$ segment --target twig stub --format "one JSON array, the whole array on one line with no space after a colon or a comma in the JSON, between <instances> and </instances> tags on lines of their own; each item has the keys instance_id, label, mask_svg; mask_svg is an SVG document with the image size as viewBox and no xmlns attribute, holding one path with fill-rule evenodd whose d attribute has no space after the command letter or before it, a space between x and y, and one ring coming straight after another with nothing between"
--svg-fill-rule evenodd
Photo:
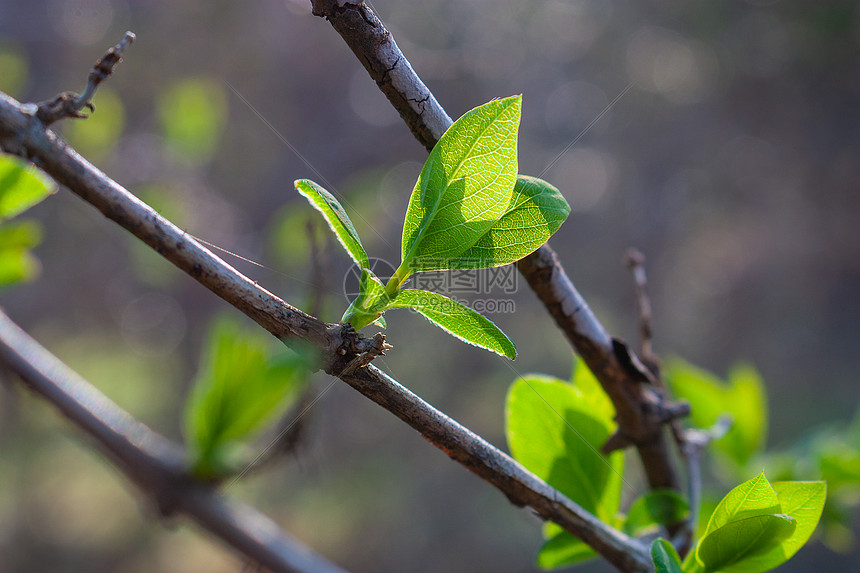
<instances>
[{"instance_id":1,"label":"twig stub","mask_svg":"<svg viewBox=\"0 0 860 573\"><path fill-rule=\"evenodd\" d=\"M85 118L89 116L81 110L88 109L91 113L95 109L91 101L99 84L111 75L116 65L122 60L121 54L134 40L136 36L133 32L127 31L120 42L107 50L105 54L97 60L89 74L87 86L83 94L68 91L60 93L52 99L40 103L36 112L36 116L43 124L47 126L63 118Z\"/></svg>"}]
</instances>

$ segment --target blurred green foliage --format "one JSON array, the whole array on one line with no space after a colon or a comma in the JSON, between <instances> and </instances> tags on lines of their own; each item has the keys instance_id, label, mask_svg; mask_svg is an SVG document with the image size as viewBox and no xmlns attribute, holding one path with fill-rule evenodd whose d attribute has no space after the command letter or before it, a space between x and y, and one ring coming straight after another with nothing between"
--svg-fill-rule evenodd
<instances>
[{"instance_id":1,"label":"blurred green foliage","mask_svg":"<svg viewBox=\"0 0 860 573\"><path fill-rule=\"evenodd\" d=\"M247 464L250 459L242 457L241 442L265 428L268 423L286 411L305 387L312 355L286 354L281 346L280 353L274 353L272 337L258 329L250 330L239 326L234 319L223 318L216 321L211 328L200 370L185 409L184 424L192 470L201 477L212 478L237 470L239 464Z\"/></svg>"},{"instance_id":2,"label":"blurred green foliage","mask_svg":"<svg viewBox=\"0 0 860 573\"><path fill-rule=\"evenodd\" d=\"M0 43L0 90L13 97L18 97L26 84L28 77L28 67L25 54L18 45L10 43Z\"/></svg>"},{"instance_id":3,"label":"blurred green foliage","mask_svg":"<svg viewBox=\"0 0 860 573\"><path fill-rule=\"evenodd\" d=\"M122 135L125 123L125 113L123 103L115 91L110 86L104 85L99 88L93 99L94 110L88 118L67 121L62 124L63 132L71 145L91 162L98 163L108 156L114 150Z\"/></svg>"},{"instance_id":4,"label":"blurred green foliage","mask_svg":"<svg viewBox=\"0 0 860 573\"><path fill-rule=\"evenodd\" d=\"M205 78L185 78L174 83L159 94L157 109L161 129L173 157L179 164L195 166L208 162L217 150L220 138L227 120L228 106L226 93L220 82Z\"/></svg>"}]
</instances>

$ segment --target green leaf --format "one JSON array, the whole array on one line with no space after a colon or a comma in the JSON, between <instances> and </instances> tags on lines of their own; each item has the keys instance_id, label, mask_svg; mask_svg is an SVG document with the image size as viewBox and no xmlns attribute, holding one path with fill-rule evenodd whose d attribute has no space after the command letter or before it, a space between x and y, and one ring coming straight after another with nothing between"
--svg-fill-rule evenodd
<instances>
[{"instance_id":1,"label":"green leaf","mask_svg":"<svg viewBox=\"0 0 860 573\"><path fill-rule=\"evenodd\" d=\"M791 535L781 539L778 545L767 550L762 550L753 555L746 555L743 564L743 571L751 573L770 571L788 560L808 541L820 519L825 502L827 486L824 482L776 482L772 484L779 500L781 513L795 519L796 526Z\"/></svg>"},{"instance_id":2,"label":"green leaf","mask_svg":"<svg viewBox=\"0 0 860 573\"><path fill-rule=\"evenodd\" d=\"M689 515L689 506L687 502L677 491L670 489L658 489L650 492L638 498L629 508L624 526L625 532L633 536L638 536L656 530L659 525L667 526L679 523Z\"/></svg>"},{"instance_id":3,"label":"green leaf","mask_svg":"<svg viewBox=\"0 0 860 573\"><path fill-rule=\"evenodd\" d=\"M652 560L655 566L655 573L681 573L681 563L679 555L672 544L665 539L659 538L652 543L651 550Z\"/></svg>"},{"instance_id":4,"label":"green leaf","mask_svg":"<svg viewBox=\"0 0 860 573\"><path fill-rule=\"evenodd\" d=\"M763 473L737 486L724 497L711 515L702 538L706 537L712 532L736 520L759 515L782 513L778 498L774 489Z\"/></svg>"},{"instance_id":5,"label":"green leaf","mask_svg":"<svg viewBox=\"0 0 860 573\"><path fill-rule=\"evenodd\" d=\"M516 348L512 341L490 320L463 304L439 294L421 290L403 289L398 291L388 308L411 308L417 311L439 327L465 342L491 351L514 360L516 356Z\"/></svg>"},{"instance_id":6,"label":"green leaf","mask_svg":"<svg viewBox=\"0 0 860 573\"><path fill-rule=\"evenodd\" d=\"M547 182L534 177L519 175L507 210L499 220L467 250L458 256L450 259L449 268L456 269L476 269L494 267L516 262L534 251L546 242L560 227L570 213L570 206L558 190Z\"/></svg>"},{"instance_id":7,"label":"green leaf","mask_svg":"<svg viewBox=\"0 0 860 573\"><path fill-rule=\"evenodd\" d=\"M381 327L385 327L384 319L380 314L388 307L390 300L381 281L368 268L363 268L359 284L359 294L346 310L340 322L351 324L357 330L372 323L381 321Z\"/></svg>"},{"instance_id":8,"label":"green leaf","mask_svg":"<svg viewBox=\"0 0 860 573\"><path fill-rule=\"evenodd\" d=\"M726 456L741 469L754 455L763 451L767 428L767 410L766 393L760 376L751 365L739 365L732 368L726 384L710 373L695 367L683 361L677 359L667 363L666 378L674 394L690 401L692 422L698 427L705 428L712 426L721 414L728 413L733 417L733 426L726 435L714 444L715 448Z\"/></svg>"},{"instance_id":9,"label":"green leaf","mask_svg":"<svg viewBox=\"0 0 860 573\"><path fill-rule=\"evenodd\" d=\"M368 257L362 245L355 228L344 209L334 196L322 187L310 180L296 180L295 185L296 190L306 198L323 216L338 240L359 268L364 269L370 266Z\"/></svg>"},{"instance_id":10,"label":"green leaf","mask_svg":"<svg viewBox=\"0 0 860 573\"><path fill-rule=\"evenodd\" d=\"M38 222L26 220L18 220L0 225L0 287L24 281L29 281L36 277L40 269L39 263L29 250L40 243L42 239L42 229Z\"/></svg>"},{"instance_id":11,"label":"green leaf","mask_svg":"<svg viewBox=\"0 0 860 573\"><path fill-rule=\"evenodd\" d=\"M711 532L700 541L696 554L706 573L716 572L729 573L760 573L771 570L770 566L761 567L757 560L761 556L779 547L782 542L792 536L796 529L796 520L790 516L779 514L769 514L743 518L731 522Z\"/></svg>"},{"instance_id":12,"label":"green leaf","mask_svg":"<svg viewBox=\"0 0 860 573\"><path fill-rule=\"evenodd\" d=\"M37 222L32 220L17 220L0 225L0 249L23 248L32 248L41 243L43 234L41 225Z\"/></svg>"},{"instance_id":13,"label":"green leaf","mask_svg":"<svg viewBox=\"0 0 860 573\"><path fill-rule=\"evenodd\" d=\"M508 209L517 175L517 135L521 110L521 95L489 102L466 113L449 128L432 150L422 170L410 199L403 228L401 268L411 272L449 269L448 260L457 257L471 247L496 224ZM407 271L398 274L405 279Z\"/></svg>"},{"instance_id":14,"label":"green leaf","mask_svg":"<svg viewBox=\"0 0 860 573\"><path fill-rule=\"evenodd\" d=\"M582 563L597 556L596 552L583 541L557 526L549 521L544 528L544 535L547 540L540 549L536 560L538 567L545 570Z\"/></svg>"},{"instance_id":15,"label":"green leaf","mask_svg":"<svg viewBox=\"0 0 860 573\"><path fill-rule=\"evenodd\" d=\"M12 156L0 153L0 221L12 218L40 202L56 190L56 184L49 177L32 165L24 162Z\"/></svg>"},{"instance_id":16,"label":"green leaf","mask_svg":"<svg viewBox=\"0 0 860 573\"><path fill-rule=\"evenodd\" d=\"M237 441L249 437L284 410L304 385L307 374L306 359L299 355L274 360L270 357L268 337L255 331L245 331L231 321L223 320L216 322L210 333L205 358L185 410L185 430L194 472L202 476L215 476L230 468L229 454L235 449Z\"/></svg>"},{"instance_id":17,"label":"green leaf","mask_svg":"<svg viewBox=\"0 0 860 573\"><path fill-rule=\"evenodd\" d=\"M617 451L607 456L599 450L617 426L615 422L594 409L584 397L582 392L570 383L546 376L530 375L516 381L509 390L506 402L506 434L511 454L528 469L580 505L607 522L614 522L620 501L619 490L611 485L614 479L620 481L623 470L623 454Z\"/></svg>"}]
</instances>

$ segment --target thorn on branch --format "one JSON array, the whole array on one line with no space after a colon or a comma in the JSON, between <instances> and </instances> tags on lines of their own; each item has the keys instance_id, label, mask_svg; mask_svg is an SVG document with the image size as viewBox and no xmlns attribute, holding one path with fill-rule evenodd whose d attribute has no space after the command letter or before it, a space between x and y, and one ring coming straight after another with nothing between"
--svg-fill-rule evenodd
<instances>
[{"instance_id":1,"label":"thorn on branch","mask_svg":"<svg viewBox=\"0 0 860 573\"><path fill-rule=\"evenodd\" d=\"M100 83L109 77L118 63L122 60L121 55L135 39L135 34L128 30L121 41L106 52L94 65L89 74L87 86L84 92L80 95L69 91L63 92L52 99L39 103L36 116L46 127L63 118L87 118L95 109L91 101ZM84 113L84 109L89 110L90 114Z\"/></svg>"}]
</instances>

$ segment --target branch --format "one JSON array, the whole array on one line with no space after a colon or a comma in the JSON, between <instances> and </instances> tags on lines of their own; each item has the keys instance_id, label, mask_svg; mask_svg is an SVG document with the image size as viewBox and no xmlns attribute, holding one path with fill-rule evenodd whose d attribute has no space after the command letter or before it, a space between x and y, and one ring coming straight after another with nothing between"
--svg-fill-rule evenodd
<instances>
[{"instance_id":1,"label":"branch","mask_svg":"<svg viewBox=\"0 0 860 573\"><path fill-rule=\"evenodd\" d=\"M630 248L625 255L625 261L633 276L636 295L637 311L639 330L639 355L649 369L659 381L659 359L653 351L653 332L651 303L647 293L647 276L645 268L645 255L637 249Z\"/></svg>"},{"instance_id":2,"label":"branch","mask_svg":"<svg viewBox=\"0 0 860 573\"><path fill-rule=\"evenodd\" d=\"M531 473L515 460L431 406L371 365L365 366L365 357L378 354L386 345L381 337L360 339L349 326L327 324L296 309L250 280L209 251L84 159L37 119L34 105L24 105L0 92L0 148L30 160L74 193L97 208L107 217L143 241L172 263L282 340L302 339L316 346L322 354L323 368L396 415L465 467L498 488L515 504L530 507L545 519L555 522L566 530L589 543L598 553L621 570L636 573L651 569L647 546L609 526Z\"/></svg>"},{"instance_id":3,"label":"branch","mask_svg":"<svg viewBox=\"0 0 860 573\"><path fill-rule=\"evenodd\" d=\"M201 526L249 558L276 572L305 573L344 573L341 569L327 562L281 531L273 521L249 507L227 501L209 487L186 478L184 456L180 447L157 434L133 418L35 341L0 311L0 362L17 374L26 385L53 405L66 417L87 434L110 459L138 486L153 497L161 513L165 516L178 512L185 513Z\"/></svg>"},{"instance_id":4,"label":"branch","mask_svg":"<svg viewBox=\"0 0 860 573\"><path fill-rule=\"evenodd\" d=\"M85 108L94 111L94 107L91 101L100 83L111 75L115 66L122 60L121 54L135 39L135 33L127 31L121 41L116 45L110 48L94 65L89 75L87 86L83 94L79 95L72 92L64 92L52 99L38 104L37 116L46 126L58 120L69 117L74 118L84 118L89 117L81 112Z\"/></svg>"},{"instance_id":5,"label":"branch","mask_svg":"<svg viewBox=\"0 0 860 573\"><path fill-rule=\"evenodd\" d=\"M622 341L610 337L563 270L554 251L547 244L517 263L517 267L552 315L557 324L600 382L615 406L619 428L604 449L610 451L631 445L637 446L651 488L679 488L679 482L663 430L663 423L687 412L686 407L666 404L662 394L653 387L654 377ZM326 18L350 47L406 122L415 137L429 150L452 123L451 119L422 81L397 46L392 35L364 1L347 2L343 0L311 0L314 15ZM423 94L416 102L415 93Z\"/></svg>"}]
</instances>

